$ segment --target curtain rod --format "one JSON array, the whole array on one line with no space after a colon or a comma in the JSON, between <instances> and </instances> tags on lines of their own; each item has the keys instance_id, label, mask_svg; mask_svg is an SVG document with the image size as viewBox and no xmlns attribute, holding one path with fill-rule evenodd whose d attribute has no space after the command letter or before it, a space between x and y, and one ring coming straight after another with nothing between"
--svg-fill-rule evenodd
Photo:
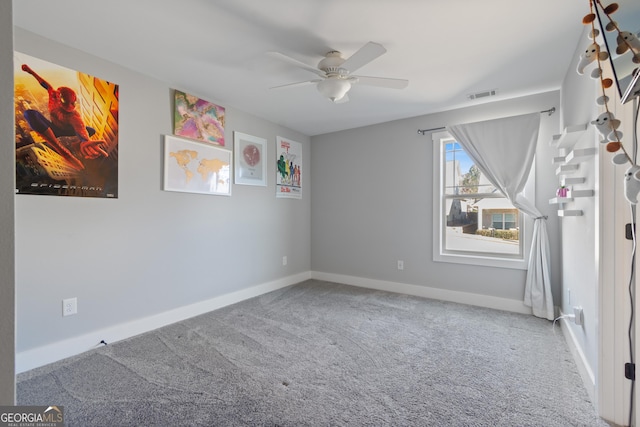
<instances>
[{"instance_id":1,"label":"curtain rod","mask_svg":"<svg viewBox=\"0 0 640 427\"><path fill-rule=\"evenodd\" d=\"M447 128L443 125L442 127L438 127L429 129L418 129L417 133L424 135L428 132L445 129ZM556 107L552 107L549 109L540 111L540 113L546 113L550 116L556 111Z\"/></svg>"}]
</instances>

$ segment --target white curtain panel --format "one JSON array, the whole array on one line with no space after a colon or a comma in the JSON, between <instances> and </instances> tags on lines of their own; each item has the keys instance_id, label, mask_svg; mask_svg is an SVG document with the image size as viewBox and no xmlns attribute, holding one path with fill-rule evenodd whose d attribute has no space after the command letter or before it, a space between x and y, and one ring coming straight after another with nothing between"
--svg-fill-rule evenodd
<instances>
[{"instance_id":1,"label":"white curtain panel","mask_svg":"<svg viewBox=\"0 0 640 427\"><path fill-rule=\"evenodd\" d=\"M522 193L531 169L538 139L540 117L539 113L523 115L473 123L448 126L447 129L462 146L488 180L508 198L513 205L534 219L534 228L525 286L524 305L531 307L534 316L554 320L554 310L550 279L550 259L549 240L545 219L531 200L526 199Z\"/></svg>"}]
</instances>

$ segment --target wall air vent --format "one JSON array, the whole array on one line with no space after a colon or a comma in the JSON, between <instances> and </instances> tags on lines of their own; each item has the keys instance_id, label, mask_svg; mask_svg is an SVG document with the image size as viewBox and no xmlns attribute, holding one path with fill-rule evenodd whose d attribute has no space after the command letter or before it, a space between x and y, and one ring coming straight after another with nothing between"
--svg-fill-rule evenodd
<instances>
[{"instance_id":1,"label":"wall air vent","mask_svg":"<svg viewBox=\"0 0 640 427\"><path fill-rule=\"evenodd\" d=\"M473 100L486 97L495 96L497 93L497 89L492 89L494 90L489 90L476 93L467 95L468 99Z\"/></svg>"}]
</instances>

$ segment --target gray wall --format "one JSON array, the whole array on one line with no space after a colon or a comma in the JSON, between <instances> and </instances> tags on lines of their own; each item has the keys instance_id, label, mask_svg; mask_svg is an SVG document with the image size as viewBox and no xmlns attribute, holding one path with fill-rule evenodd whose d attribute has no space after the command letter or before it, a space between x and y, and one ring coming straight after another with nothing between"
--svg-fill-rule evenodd
<instances>
[{"instance_id":1,"label":"gray wall","mask_svg":"<svg viewBox=\"0 0 640 427\"><path fill-rule=\"evenodd\" d=\"M559 91L488 104L313 137L311 142L312 168L311 184L312 190L311 265L314 271L478 294L521 301L524 293L525 271L521 270L434 262L432 253L433 187L431 134L421 135L416 131L451 124L472 122L545 110L551 107L559 108ZM549 142L552 134L558 133L558 113L551 116L543 113L536 167L536 204L543 214L549 214L548 227L551 242L552 278L555 301L560 297L560 281L558 219L547 201L554 195L557 182L551 160ZM396 260L404 260L404 271L397 270Z\"/></svg>"},{"instance_id":2,"label":"gray wall","mask_svg":"<svg viewBox=\"0 0 640 427\"><path fill-rule=\"evenodd\" d=\"M573 306L582 306L584 315L584 326L569 323L578 345L584 353L590 368L597 374L598 358L598 321L599 317L597 288L598 284L599 243L598 238L598 199L601 195L597 191L595 197L579 199L569 208L583 210L583 216L563 218L561 226L563 271L562 269L562 300L559 304L564 313L573 313ZM578 41L575 53L562 85L562 127L588 123L599 114L595 100L597 96L597 83L587 75L578 75L575 70L587 39L586 35ZM598 164L601 155L596 155L580 164L579 175L586 177L586 182L578 187L593 189L598 189ZM589 124L587 130L576 144L577 149L598 146L595 136L595 128Z\"/></svg>"},{"instance_id":3,"label":"gray wall","mask_svg":"<svg viewBox=\"0 0 640 427\"><path fill-rule=\"evenodd\" d=\"M309 172L309 137L239 111L216 99L215 88L219 83L212 79L210 93L193 93L226 107L226 148L233 148L233 130L268 138L268 187L233 186L231 197L169 192L162 191L163 161L163 135L172 132L172 86L83 52L53 42L16 27L15 47L18 51L119 84L120 101L119 120L119 199L100 199L23 195L16 195L17 353L153 315L310 270L310 198L308 180L303 181L303 200L275 199L275 140L278 135L303 143L303 167ZM69 297L78 297L78 315L62 318L61 300ZM287 255L288 265L282 266L282 258Z\"/></svg>"},{"instance_id":4,"label":"gray wall","mask_svg":"<svg viewBox=\"0 0 640 427\"><path fill-rule=\"evenodd\" d=\"M15 187L14 183L15 157L13 144L3 143L0 147L0 206L0 385L0 405L13 405L15 401L15 372L14 368L15 340L15 278L14 263L15 259L14 244L14 199ZM13 74L13 41L12 2L0 2L0 71L0 76L5 76L0 82L0 141L12 141L14 137L13 79L5 77Z\"/></svg>"},{"instance_id":5,"label":"gray wall","mask_svg":"<svg viewBox=\"0 0 640 427\"><path fill-rule=\"evenodd\" d=\"M567 219L562 222L563 291L562 310L570 313L575 305L584 309L584 325L567 324L574 342L595 378L596 402L601 416L617 425L627 424L630 391L629 382L624 376L623 365L629 361L628 330L631 313L629 290L633 242L625 238L625 225L631 222L630 207L624 196L623 176L630 164L614 165L611 161L613 155L605 150L604 145L597 143L602 138L591 124L578 145L599 147L598 154L581 165L580 174L587 177L585 185L595 189L595 197L580 200L575 206L585 212L582 217ZM587 123L596 118L604 108L596 105L595 99L602 94L599 82L589 77L593 64L582 77L575 72L576 63L588 40L588 26L577 44L573 62L567 71L562 87L563 123L569 125ZM633 102L621 105L615 87L606 91L610 97L609 108L622 123L620 130L624 133L622 141L626 149L632 154L634 123ZM606 61L603 65L605 77L614 77Z\"/></svg>"}]
</instances>

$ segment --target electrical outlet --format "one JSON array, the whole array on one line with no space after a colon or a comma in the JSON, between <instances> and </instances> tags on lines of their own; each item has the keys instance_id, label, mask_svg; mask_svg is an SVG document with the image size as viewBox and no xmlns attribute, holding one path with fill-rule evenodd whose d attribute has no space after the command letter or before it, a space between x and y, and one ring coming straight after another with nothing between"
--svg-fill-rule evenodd
<instances>
[{"instance_id":1,"label":"electrical outlet","mask_svg":"<svg viewBox=\"0 0 640 427\"><path fill-rule=\"evenodd\" d=\"M629 379L630 380L635 380L635 364L631 363L625 363L625 378Z\"/></svg>"},{"instance_id":2,"label":"electrical outlet","mask_svg":"<svg viewBox=\"0 0 640 427\"><path fill-rule=\"evenodd\" d=\"M282 259L282 265L285 266L287 265L288 261L287 256L283 256Z\"/></svg>"},{"instance_id":3,"label":"electrical outlet","mask_svg":"<svg viewBox=\"0 0 640 427\"><path fill-rule=\"evenodd\" d=\"M577 307L573 307L574 313L574 323L577 325L583 325L583 320L584 322L583 315L583 311L582 307L581 307L575 306Z\"/></svg>"},{"instance_id":4,"label":"electrical outlet","mask_svg":"<svg viewBox=\"0 0 640 427\"><path fill-rule=\"evenodd\" d=\"M77 314L77 298L72 298L68 299L64 299L62 302L63 316L66 316L73 315Z\"/></svg>"},{"instance_id":5,"label":"electrical outlet","mask_svg":"<svg viewBox=\"0 0 640 427\"><path fill-rule=\"evenodd\" d=\"M403 260L398 260L397 263L397 269L399 270L403 270L404 268L404 264Z\"/></svg>"},{"instance_id":6,"label":"electrical outlet","mask_svg":"<svg viewBox=\"0 0 640 427\"><path fill-rule=\"evenodd\" d=\"M632 225L631 223L627 223L625 226L625 235L626 239L631 240L635 239L634 238L635 232L635 223L633 224L633 228L632 230Z\"/></svg>"}]
</instances>

